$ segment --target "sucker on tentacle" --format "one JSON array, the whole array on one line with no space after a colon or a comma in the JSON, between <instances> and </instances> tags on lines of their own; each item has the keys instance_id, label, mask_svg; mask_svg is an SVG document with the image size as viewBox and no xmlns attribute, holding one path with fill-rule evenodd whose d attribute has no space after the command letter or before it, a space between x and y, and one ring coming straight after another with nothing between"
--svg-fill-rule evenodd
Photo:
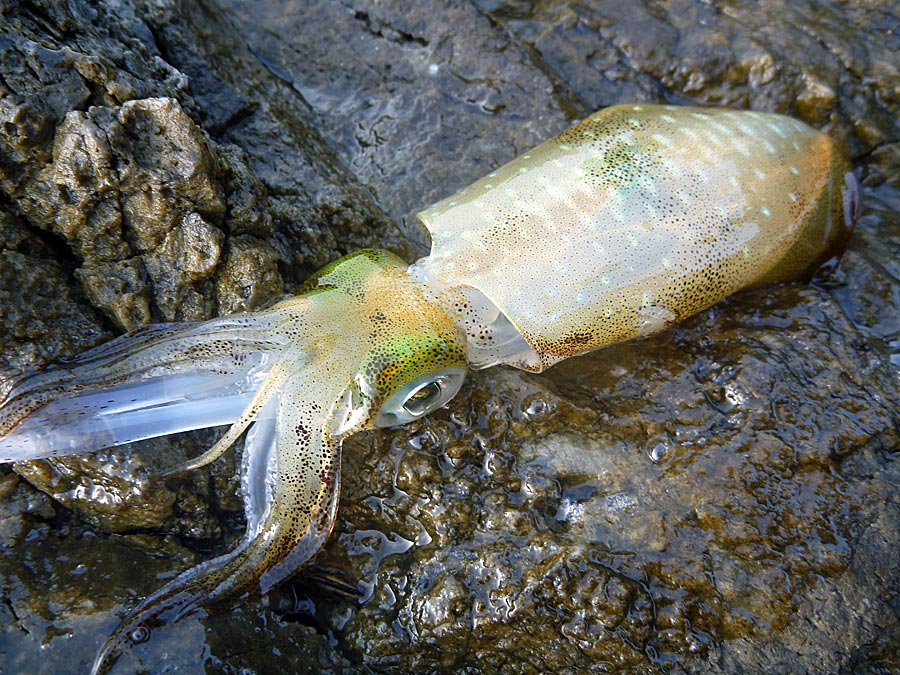
<instances>
[{"instance_id":1,"label":"sucker on tentacle","mask_svg":"<svg viewBox=\"0 0 900 675\"><path fill-rule=\"evenodd\" d=\"M71 359L21 376L0 405L0 461L13 462L85 452L161 435L222 424L232 425L212 448L171 472L194 469L219 457L247 430L240 472L248 531L236 550L184 572L138 605L101 648L92 673L109 673L122 652L161 625L267 592L311 559L324 544L333 525L339 489L341 442L356 431L410 422L442 406L459 391L466 369L502 364L539 372L560 360L623 340L655 333L741 289L812 276L822 266L832 270L859 214L858 187L843 154L826 135L790 118L771 114L636 104L605 109L418 215L433 239L431 254L409 266L385 251L362 251L337 261L316 274L297 295L261 311L198 323L148 326Z\"/></svg>"}]
</instances>

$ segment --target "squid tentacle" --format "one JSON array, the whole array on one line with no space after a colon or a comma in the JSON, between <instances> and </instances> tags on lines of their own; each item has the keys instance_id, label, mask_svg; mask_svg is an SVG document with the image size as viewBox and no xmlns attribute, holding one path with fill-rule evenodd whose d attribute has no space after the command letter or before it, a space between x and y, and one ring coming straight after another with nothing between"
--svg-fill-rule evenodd
<instances>
[{"instance_id":1,"label":"squid tentacle","mask_svg":"<svg viewBox=\"0 0 900 675\"><path fill-rule=\"evenodd\" d=\"M214 461L228 450L248 428L252 423L260 421L262 411L275 392L283 386L289 374L282 364L276 363L239 417L212 447L200 455L177 466L163 473L164 477L181 473L199 468Z\"/></svg>"},{"instance_id":2,"label":"squid tentacle","mask_svg":"<svg viewBox=\"0 0 900 675\"><path fill-rule=\"evenodd\" d=\"M254 423L245 445L243 464L257 483L244 486L248 526L243 542L233 551L187 570L146 599L128 615L99 651L91 675L107 675L119 657L134 644L148 639L155 628L177 622L192 614L229 607L237 600L260 596L292 574L319 550L333 527L339 493L341 440L331 435L331 409L304 396L312 387L321 386L315 379L315 372L303 371L283 378L285 387L264 405L265 413L275 408L278 412Z\"/></svg>"},{"instance_id":3,"label":"squid tentacle","mask_svg":"<svg viewBox=\"0 0 900 675\"><path fill-rule=\"evenodd\" d=\"M273 353L283 348L263 330L272 323L267 316L245 315L199 323L151 326L129 333L76 357L24 375L11 389L0 405L0 462L19 461L86 452L162 435L235 422L244 411L271 367Z\"/></svg>"}]
</instances>

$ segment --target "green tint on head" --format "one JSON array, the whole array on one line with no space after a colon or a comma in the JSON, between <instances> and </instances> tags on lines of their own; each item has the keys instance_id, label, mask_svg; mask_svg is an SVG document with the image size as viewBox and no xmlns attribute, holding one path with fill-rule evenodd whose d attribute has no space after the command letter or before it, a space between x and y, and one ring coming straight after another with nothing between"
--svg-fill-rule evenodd
<instances>
[{"instance_id":1,"label":"green tint on head","mask_svg":"<svg viewBox=\"0 0 900 675\"><path fill-rule=\"evenodd\" d=\"M426 333L422 335L401 337L372 353L365 371L367 378L372 376L377 393L376 404L382 404L374 426L387 426L406 423L433 411L449 401L458 391L463 381L466 369L465 357L461 341L458 337L452 342L446 340L443 335Z\"/></svg>"},{"instance_id":2,"label":"green tint on head","mask_svg":"<svg viewBox=\"0 0 900 675\"><path fill-rule=\"evenodd\" d=\"M449 368L465 366L465 357L458 338L454 334L452 342L446 336L425 331L424 334L400 336L375 348L371 354L365 369L366 378L372 378L379 392L393 391L429 372Z\"/></svg>"},{"instance_id":3,"label":"green tint on head","mask_svg":"<svg viewBox=\"0 0 900 675\"><path fill-rule=\"evenodd\" d=\"M304 286L304 297L314 302L328 331L317 343L319 365L341 371L347 378L347 388L338 407L333 428L341 435L372 426L389 426L412 421L443 405L459 390L467 367L465 341L454 321L441 309L429 302L401 259L386 251L366 250L347 256L324 268Z\"/></svg>"},{"instance_id":4,"label":"green tint on head","mask_svg":"<svg viewBox=\"0 0 900 675\"><path fill-rule=\"evenodd\" d=\"M374 424L379 427L409 422L434 410L450 400L460 388L467 366L464 339L455 323L445 313L428 302L404 270L402 284L395 278L392 284L391 305L401 304L401 314L395 315L380 304L370 316L373 330L370 336L370 349L362 369L363 378L372 384L375 392L375 405L381 408ZM397 291L405 286L409 286L409 293Z\"/></svg>"},{"instance_id":5,"label":"green tint on head","mask_svg":"<svg viewBox=\"0 0 900 675\"><path fill-rule=\"evenodd\" d=\"M406 267L398 257L385 250L366 249L349 254L330 263L319 270L305 281L297 291L298 295L309 295L329 289L339 289L351 292L360 290L366 278L379 272L383 269L396 266L398 263Z\"/></svg>"}]
</instances>

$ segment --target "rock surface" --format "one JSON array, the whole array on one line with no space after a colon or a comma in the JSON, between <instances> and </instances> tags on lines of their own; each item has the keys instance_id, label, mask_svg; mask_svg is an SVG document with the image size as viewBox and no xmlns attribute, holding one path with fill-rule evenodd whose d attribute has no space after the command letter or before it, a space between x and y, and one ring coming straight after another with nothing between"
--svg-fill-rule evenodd
<instances>
[{"instance_id":1,"label":"rock surface","mask_svg":"<svg viewBox=\"0 0 900 675\"><path fill-rule=\"evenodd\" d=\"M343 490L336 531L315 564L268 600L230 614L175 624L122 660L120 672L259 673L539 673L900 673L900 508L895 497L900 480L900 88L900 17L889 2L641 3L501 0L389 2L108 0L93 4L45 1L0 5L0 367L7 374L80 351L127 329L154 321L192 320L263 305L342 253L368 246L388 247L411 259L428 249L413 214L597 108L626 100L710 103L790 113L847 141L864 183L864 213L838 278L825 287L786 286L739 295L659 336L562 363L539 377L497 368L474 375L449 408L407 428L361 435L345 445ZM128 608L178 571L232 547L244 527L232 455L185 477L161 480L159 472L210 446L215 430L79 457L0 469L0 673L86 673L98 645Z\"/></svg>"}]
</instances>

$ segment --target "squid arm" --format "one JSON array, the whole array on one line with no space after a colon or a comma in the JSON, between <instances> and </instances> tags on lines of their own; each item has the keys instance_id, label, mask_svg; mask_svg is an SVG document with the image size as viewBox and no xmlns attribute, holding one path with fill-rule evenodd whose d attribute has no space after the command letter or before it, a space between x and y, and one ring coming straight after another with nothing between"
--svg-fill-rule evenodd
<instances>
[{"instance_id":1,"label":"squid arm","mask_svg":"<svg viewBox=\"0 0 900 675\"><path fill-rule=\"evenodd\" d=\"M248 315L192 324L154 325L129 333L69 360L25 374L10 390L0 406L0 462L13 462L95 451L100 449L169 434L235 422L247 408L269 373L276 344L264 336L269 317Z\"/></svg>"},{"instance_id":2,"label":"squid arm","mask_svg":"<svg viewBox=\"0 0 900 675\"><path fill-rule=\"evenodd\" d=\"M247 430L241 472L247 531L237 549L184 572L138 605L103 645L92 670L95 675L108 673L129 645L147 639L154 628L209 609L229 607L239 599L262 595L302 567L323 545L333 525L339 490L340 450L343 438L359 430L411 421L446 403L459 389L466 368L465 345L457 324L427 300L401 259L384 251L361 251L328 266L306 285L306 292L260 312L198 323L151 327L133 332L66 362L28 373L11 388L0 409L0 459L18 461L85 452L161 435L225 423L232 425L212 449L178 469L197 467L216 458Z\"/></svg>"},{"instance_id":3,"label":"squid arm","mask_svg":"<svg viewBox=\"0 0 900 675\"><path fill-rule=\"evenodd\" d=\"M310 398L310 391L325 393L311 370L292 372L284 381L284 386L266 402L246 438L242 462L243 485L247 530L241 544L231 552L187 570L140 603L123 621L102 647L92 670L92 675L104 675L109 672L121 654L133 645L149 638L155 628L176 622L195 612L231 606L235 598L246 599L262 595L296 571L321 548L333 527L339 492L341 439L334 436L329 428L332 410Z\"/></svg>"}]
</instances>

